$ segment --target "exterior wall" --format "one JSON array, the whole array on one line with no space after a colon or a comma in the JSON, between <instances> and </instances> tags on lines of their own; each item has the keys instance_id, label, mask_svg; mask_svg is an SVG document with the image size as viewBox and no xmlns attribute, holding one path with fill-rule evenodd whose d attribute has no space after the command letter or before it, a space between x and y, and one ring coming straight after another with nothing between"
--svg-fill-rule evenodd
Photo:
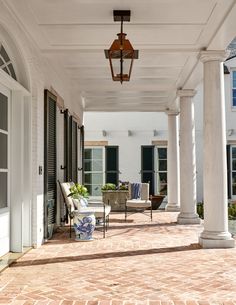
<instances>
[{"instance_id":1,"label":"exterior wall","mask_svg":"<svg viewBox=\"0 0 236 305\"><path fill-rule=\"evenodd\" d=\"M27 100L30 104L30 108L28 111L28 119L30 123L31 131L28 135L27 141L25 141L30 149L28 164L31 175L30 179L31 183L30 187L27 191L30 199L30 205L29 210L31 217L31 224L30 232L26 232L29 236L24 239L24 245L38 247L43 243L43 227L44 223L43 216L44 216L43 179L44 175L39 175L39 166L43 166L44 162L44 89L54 89L61 96L64 101L64 107L69 109L70 113L76 115L81 123L83 119L83 114L79 104L79 100L71 95L69 81L64 70L59 68L61 65L54 63L49 63L45 56L43 56L34 41L31 41L26 32L21 26L15 17L5 4L0 0L1 5L0 16L0 40L5 45L14 64L19 81L25 89L24 94L28 89ZM62 149L63 141L62 136L63 120L63 115L58 113L58 132L60 132L58 139L58 175L60 179L63 174L60 169L60 165L64 164ZM0 73L0 83L3 83ZM58 217L57 223L61 222ZM0 244L0 254L2 248ZM24 163L23 169L27 163ZM9 86L9 90L13 89Z\"/></svg>"},{"instance_id":2,"label":"exterior wall","mask_svg":"<svg viewBox=\"0 0 236 305\"><path fill-rule=\"evenodd\" d=\"M152 141L159 141L168 139L167 115L164 113L141 113L137 112L131 113L103 113L87 112L84 114L85 134L85 141L108 141L108 145L119 145L119 160L120 180L127 181L140 181L141 177L140 173L141 167L141 145L152 145ZM198 201L203 200L202 189L202 109L202 88L200 85L198 94L195 97L196 127L197 171L198 182L197 183L197 193ZM103 129L108 134L104 137L102 133ZM132 135L128 137L128 130L130 130ZM154 136L154 130L157 130L157 136Z\"/></svg>"},{"instance_id":3,"label":"exterior wall","mask_svg":"<svg viewBox=\"0 0 236 305\"><path fill-rule=\"evenodd\" d=\"M151 145L153 140L168 140L167 117L164 113L91 113L84 113L85 131L85 141L89 141L98 140L98 141L107 140L109 145L119 145L120 152L119 156L120 160L120 180L140 181L140 176L139 172L141 167L141 145ZM196 89L197 92L194 98L195 114L196 155L197 177L197 201L203 201L203 152L204 148L203 137L203 85L201 82ZM232 109L231 84L231 78L230 74L225 74L225 96L226 118L226 134L228 143L232 143L236 144L236 109ZM235 69L236 65L236 58L225 63L231 69ZM107 131L107 136L103 138L102 130ZM157 130L158 134L155 138L153 135L153 130ZM128 129L134 134L128 137ZM229 130L233 130L232 134Z\"/></svg>"},{"instance_id":4,"label":"exterior wall","mask_svg":"<svg viewBox=\"0 0 236 305\"><path fill-rule=\"evenodd\" d=\"M141 168L141 145L152 145L152 141L168 140L168 134L167 115L164 113L141 113L137 112L131 113L103 113L87 112L84 114L85 134L85 141L108 141L108 145L119 145L119 153L120 179L126 181L140 181L141 177L139 173ZM196 136L197 189L197 200L202 202L203 198L202 158L203 152L203 134L202 130L203 122L203 92L202 83L196 88L197 92L194 98L195 112ZM105 130L107 134L105 138L103 135L101 130ZM132 135L128 137L128 130L130 130ZM154 136L154 130L157 130L157 136Z\"/></svg>"},{"instance_id":5,"label":"exterior wall","mask_svg":"<svg viewBox=\"0 0 236 305\"><path fill-rule=\"evenodd\" d=\"M127 181L140 181L141 177L139 173L141 169L141 145L152 145L152 140L167 140L167 116L162 113L84 113L85 135L85 141L108 141L108 145L119 145L119 160L120 180ZM107 131L107 136L105 138L102 134L102 130ZM154 137L153 134L153 130L157 130L158 136ZM131 136L128 136L128 130L131 131Z\"/></svg>"}]
</instances>

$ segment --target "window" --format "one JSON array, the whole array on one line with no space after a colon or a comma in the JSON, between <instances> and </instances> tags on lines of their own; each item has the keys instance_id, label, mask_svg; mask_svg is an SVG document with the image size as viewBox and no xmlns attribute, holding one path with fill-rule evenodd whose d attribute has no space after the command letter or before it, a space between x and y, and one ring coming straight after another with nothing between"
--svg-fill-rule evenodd
<instances>
[{"instance_id":1,"label":"window","mask_svg":"<svg viewBox=\"0 0 236 305\"><path fill-rule=\"evenodd\" d=\"M1 93L0 94L0 208L4 208L8 206L8 162L9 164L8 155L8 104L8 100L7 96L6 96Z\"/></svg>"},{"instance_id":2,"label":"window","mask_svg":"<svg viewBox=\"0 0 236 305\"><path fill-rule=\"evenodd\" d=\"M236 196L236 146L232 146L231 149L231 178L232 190L231 192L232 196Z\"/></svg>"},{"instance_id":3,"label":"window","mask_svg":"<svg viewBox=\"0 0 236 305\"><path fill-rule=\"evenodd\" d=\"M84 165L85 185L87 188L90 195L91 196L100 196L102 195L101 190L101 188L104 183L104 148L100 147L94 147L92 148L85 148L84 157Z\"/></svg>"},{"instance_id":4,"label":"window","mask_svg":"<svg viewBox=\"0 0 236 305\"><path fill-rule=\"evenodd\" d=\"M8 74L14 79L17 80L14 68L13 67L12 61L10 59L3 45L0 45L0 68L6 72Z\"/></svg>"},{"instance_id":5,"label":"window","mask_svg":"<svg viewBox=\"0 0 236 305\"><path fill-rule=\"evenodd\" d=\"M236 107L236 71L233 71L232 74L232 107Z\"/></svg>"},{"instance_id":6,"label":"window","mask_svg":"<svg viewBox=\"0 0 236 305\"><path fill-rule=\"evenodd\" d=\"M156 156L155 160L156 166L156 193L158 194L167 195L167 147L156 147Z\"/></svg>"}]
</instances>

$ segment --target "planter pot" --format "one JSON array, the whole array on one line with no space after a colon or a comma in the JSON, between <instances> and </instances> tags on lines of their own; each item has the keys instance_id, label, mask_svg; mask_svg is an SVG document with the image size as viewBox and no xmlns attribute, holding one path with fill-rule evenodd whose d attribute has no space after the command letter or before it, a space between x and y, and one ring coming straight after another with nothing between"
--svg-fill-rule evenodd
<instances>
[{"instance_id":1,"label":"planter pot","mask_svg":"<svg viewBox=\"0 0 236 305\"><path fill-rule=\"evenodd\" d=\"M162 202L165 197L164 195L153 195L151 200L152 202L152 209L155 210L159 208L162 203Z\"/></svg>"},{"instance_id":2,"label":"planter pot","mask_svg":"<svg viewBox=\"0 0 236 305\"><path fill-rule=\"evenodd\" d=\"M92 234L93 234L95 228L96 220L96 219L93 213L91 212L77 212L79 213L75 213L73 218L74 222L74 228L76 237L75 240L78 241L89 241L93 240Z\"/></svg>"},{"instance_id":3,"label":"planter pot","mask_svg":"<svg viewBox=\"0 0 236 305\"><path fill-rule=\"evenodd\" d=\"M105 191L102 191L103 198L103 202L110 205L111 207L111 211L124 211L125 209L125 203L129 193L128 190L109 190Z\"/></svg>"}]
</instances>

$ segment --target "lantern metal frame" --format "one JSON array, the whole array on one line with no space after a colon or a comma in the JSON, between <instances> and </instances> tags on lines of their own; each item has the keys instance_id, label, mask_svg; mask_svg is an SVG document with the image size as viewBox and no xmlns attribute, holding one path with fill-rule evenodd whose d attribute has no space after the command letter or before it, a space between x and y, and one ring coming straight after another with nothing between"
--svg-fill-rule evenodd
<instances>
[{"instance_id":1,"label":"lantern metal frame","mask_svg":"<svg viewBox=\"0 0 236 305\"><path fill-rule=\"evenodd\" d=\"M104 50L106 59L109 59L110 67L113 81L120 81L121 85L124 81L129 81L130 79L131 74L133 65L133 61L134 59L138 59L139 52L138 50L134 50L130 42L126 37L127 34L123 33L123 22L129 22L131 13L130 10L114 10L113 13L114 21L117 22L121 22L121 29L120 33L117 34L118 38L114 40L109 50ZM112 60L114 59L120 59L120 73L115 75ZM129 69L128 74L124 74L123 71L124 72L123 66L124 60L128 60L126 59L131 60Z\"/></svg>"}]
</instances>

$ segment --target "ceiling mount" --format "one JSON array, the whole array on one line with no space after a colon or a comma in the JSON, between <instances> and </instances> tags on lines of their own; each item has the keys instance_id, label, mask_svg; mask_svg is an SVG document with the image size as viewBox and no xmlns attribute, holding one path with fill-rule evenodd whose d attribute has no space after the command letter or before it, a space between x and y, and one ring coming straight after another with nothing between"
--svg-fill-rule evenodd
<instances>
[{"instance_id":1,"label":"ceiling mount","mask_svg":"<svg viewBox=\"0 0 236 305\"><path fill-rule=\"evenodd\" d=\"M131 11L129 10L113 10L113 17L115 22L117 22L118 20L118 22L122 21L122 20L126 22L130 22Z\"/></svg>"}]
</instances>

